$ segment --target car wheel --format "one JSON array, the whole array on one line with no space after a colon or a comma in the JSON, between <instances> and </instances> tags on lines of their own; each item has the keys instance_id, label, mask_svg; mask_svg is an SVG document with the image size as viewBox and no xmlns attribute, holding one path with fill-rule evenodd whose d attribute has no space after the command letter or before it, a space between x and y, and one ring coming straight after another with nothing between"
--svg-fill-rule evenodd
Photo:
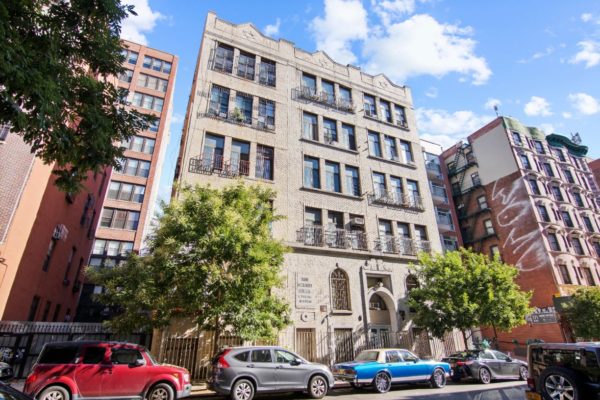
<instances>
[{"instance_id":1,"label":"car wheel","mask_svg":"<svg viewBox=\"0 0 600 400\"><path fill-rule=\"evenodd\" d=\"M70 400L71 396L68 390L63 387L59 386L51 386L42 391L41 394L36 398L39 400Z\"/></svg>"},{"instance_id":2,"label":"car wheel","mask_svg":"<svg viewBox=\"0 0 600 400\"><path fill-rule=\"evenodd\" d=\"M391 388L391 377L385 372L379 372L375 377L373 383L375 390L379 393L384 393L388 392Z\"/></svg>"},{"instance_id":3,"label":"car wheel","mask_svg":"<svg viewBox=\"0 0 600 400\"><path fill-rule=\"evenodd\" d=\"M486 368L480 368L479 373L479 381L484 384L489 384L491 381L491 375L490 371Z\"/></svg>"},{"instance_id":4,"label":"car wheel","mask_svg":"<svg viewBox=\"0 0 600 400\"><path fill-rule=\"evenodd\" d=\"M556 399L581 400L583 397L580 381L577 375L570 370L558 367L549 367L540 375L541 391L545 399Z\"/></svg>"},{"instance_id":5,"label":"car wheel","mask_svg":"<svg viewBox=\"0 0 600 400\"><path fill-rule=\"evenodd\" d=\"M320 375L316 375L311 378L309 382L308 389L308 393L311 398L316 399L321 399L326 395L328 390L328 386L327 382L324 377Z\"/></svg>"},{"instance_id":6,"label":"car wheel","mask_svg":"<svg viewBox=\"0 0 600 400\"><path fill-rule=\"evenodd\" d=\"M173 389L169 384L164 383L160 383L153 386L150 390L147 396L148 400L174 400L175 397Z\"/></svg>"},{"instance_id":7,"label":"car wheel","mask_svg":"<svg viewBox=\"0 0 600 400\"><path fill-rule=\"evenodd\" d=\"M519 369L519 380L525 381L528 377L528 368L525 366L520 366Z\"/></svg>"},{"instance_id":8,"label":"car wheel","mask_svg":"<svg viewBox=\"0 0 600 400\"><path fill-rule=\"evenodd\" d=\"M446 374L444 370L440 368L436 368L433 372L430 379L431 386L434 388L443 388L446 384Z\"/></svg>"},{"instance_id":9,"label":"car wheel","mask_svg":"<svg viewBox=\"0 0 600 400\"><path fill-rule=\"evenodd\" d=\"M232 388L230 396L232 400L251 400L254 396L254 387L251 381L244 379L236 381Z\"/></svg>"}]
</instances>

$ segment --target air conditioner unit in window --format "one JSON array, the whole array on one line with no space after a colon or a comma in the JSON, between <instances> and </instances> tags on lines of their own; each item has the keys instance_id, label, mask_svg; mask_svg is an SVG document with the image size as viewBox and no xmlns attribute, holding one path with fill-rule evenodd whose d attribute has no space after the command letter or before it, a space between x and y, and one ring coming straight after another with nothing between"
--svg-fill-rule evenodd
<instances>
[{"instance_id":1,"label":"air conditioner unit in window","mask_svg":"<svg viewBox=\"0 0 600 400\"><path fill-rule=\"evenodd\" d=\"M68 235L68 230L65 225L61 224L60 224L55 227L55 228L53 232L52 237L54 240L66 240L66 239Z\"/></svg>"},{"instance_id":2,"label":"air conditioner unit in window","mask_svg":"<svg viewBox=\"0 0 600 400\"><path fill-rule=\"evenodd\" d=\"M350 223L351 225L360 226L364 226L365 222L365 219L362 217L353 217L355 218L351 218Z\"/></svg>"},{"instance_id":3,"label":"air conditioner unit in window","mask_svg":"<svg viewBox=\"0 0 600 400\"><path fill-rule=\"evenodd\" d=\"M271 124L267 124L267 129L272 130L276 129L275 128L275 125Z\"/></svg>"}]
</instances>

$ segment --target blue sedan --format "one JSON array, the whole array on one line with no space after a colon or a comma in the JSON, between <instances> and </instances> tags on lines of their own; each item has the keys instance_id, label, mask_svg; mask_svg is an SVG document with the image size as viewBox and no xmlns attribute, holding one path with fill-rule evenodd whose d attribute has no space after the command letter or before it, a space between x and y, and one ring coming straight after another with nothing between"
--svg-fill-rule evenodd
<instances>
[{"instance_id":1,"label":"blue sedan","mask_svg":"<svg viewBox=\"0 0 600 400\"><path fill-rule=\"evenodd\" d=\"M422 360L408 350L400 349L375 349L362 351L353 361L334 365L332 371L336 379L350 382L354 388L372 385L377 392L384 393L389 391L393 383L406 383L429 382L433 388L440 388L444 387L451 370L449 364L445 362Z\"/></svg>"}]
</instances>

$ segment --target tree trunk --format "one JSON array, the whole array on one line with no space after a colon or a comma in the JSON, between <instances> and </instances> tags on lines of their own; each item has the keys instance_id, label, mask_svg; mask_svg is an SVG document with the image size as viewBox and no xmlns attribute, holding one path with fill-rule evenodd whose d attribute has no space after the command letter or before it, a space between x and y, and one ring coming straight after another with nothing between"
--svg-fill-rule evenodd
<instances>
[{"instance_id":1,"label":"tree trunk","mask_svg":"<svg viewBox=\"0 0 600 400\"><path fill-rule=\"evenodd\" d=\"M213 343L213 355L216 355L219 350L219 339L221 331L220 322L219 317L216 317L215 320L214 328Z\"/></svg>"},{"instance_id":2,"label":"tree trunk","mask_svg":"<svg viewBox=\"0 0 600 400\"><path fill-rule=\"evenodd\" d=\"M460 331L462 332L464 342L465 350L468 350L468 339L466 333L466 331L464 330Z\"/></svg>"}]
</instances>

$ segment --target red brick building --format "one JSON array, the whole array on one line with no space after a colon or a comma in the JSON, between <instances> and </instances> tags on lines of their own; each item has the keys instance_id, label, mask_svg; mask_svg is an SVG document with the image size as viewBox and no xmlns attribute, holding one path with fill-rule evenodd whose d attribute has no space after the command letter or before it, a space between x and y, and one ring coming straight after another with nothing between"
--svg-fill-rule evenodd
<instances>
[{"instance_id":1,"label":"red brick building","mask_svg":"<svg viewBox=\"0 0 600 400\"><path fill-rule=\"evenodd\" d=\"M9 128L4 126L0 128L0 236L0 320L68 321L73 318L82 286L82 273L89 254L101 204L107 181L105 173L91 174L84 183L85 189L75 196L68 196L54 187L55 178L52 174L53 165L46 165L32 154L30 146L25 143L19 135L9 132Z\"/></svg>"},{"instance_id":2,"label":"red brick building","mask_svg":"<svg viewBox=\"0 0 600 400\"><path fill-rule=\"evenodd\" d=\"M547 136L537 129L524 126L515 119L499 117L471 135L466 140L445 151L442 157L447 168L465 247L491 255L498 252L503 260L518 267L520 271L518 282L522 289L534 291L531 304L537 310L527 318L528 324L498 335L500 349L522 351L528 341L539 339L549 342L564 342L572 339L569 329L560 322L560 317L555 310L555 297L567 296L580 286L600 285L600 271L598 265L600 254L600 212L597 201L597 184L585 158L588 149L564 136L553 134ZM484 330L484 337L493 337L493 332Z\"/></svg>"}]
</instances>

